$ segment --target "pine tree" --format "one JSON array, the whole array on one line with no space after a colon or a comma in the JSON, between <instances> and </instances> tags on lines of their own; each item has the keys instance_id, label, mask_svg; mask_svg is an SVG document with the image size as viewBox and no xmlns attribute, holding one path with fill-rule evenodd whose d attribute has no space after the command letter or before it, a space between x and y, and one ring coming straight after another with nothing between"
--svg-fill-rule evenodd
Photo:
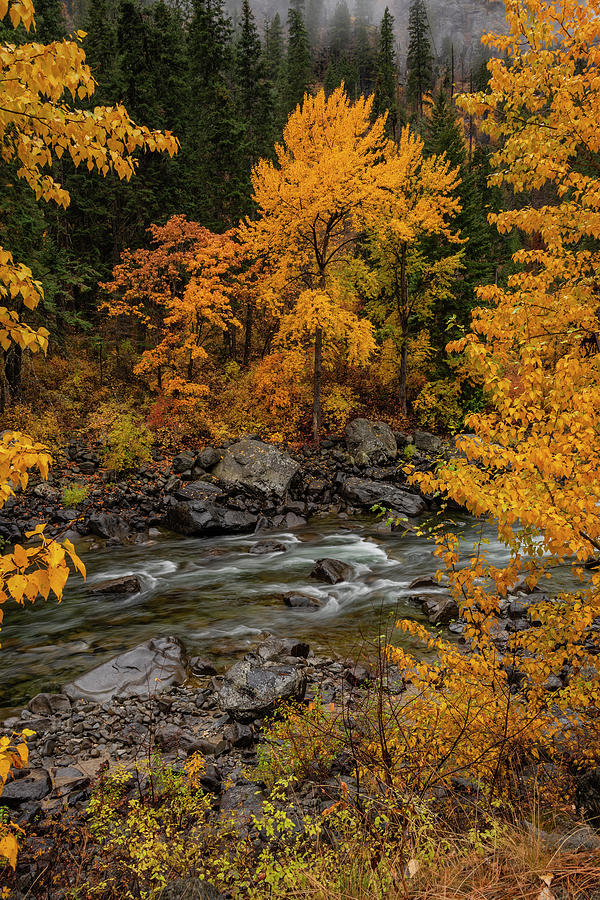
<instances>
[{"instance_id":1,"label":"pine tree","mask_svg":"<svg viewBox=\"0 0 600 900\"><path fill-rule=\"evenodd\" d=\"M336 61L344 54L348 54L351 48L352 36L352 24L349 10L346 0L338 0L329 25L329 48L330 56Z\"/></svg>"},{"instance_id":2,"label":"pine tree","mask_svg":"<svg viewBox=\"0 0 600 900\"><path fill-rule=\"evenodd\" d=\"M354 25L353 34L353 51L352 56L357 75L357 95L363 95L367 96L373 93L376 77L376 57L370 30L365 20L361 18L357 18Z\"/></svg>"},{"instance_id":3,"label":"pine tree","mask_svg":"<svg viewBox=\"0 0 600 900\"><path fill-rule=\"evenodd\" d=\"M288 13L288 41L286 65L286 80L284 102L284 108L287 116L303 99L309 88L312 70L310 51L307 33L300 11L291 8Z\"/></svg>"},{"instance_id":4,"label":"pine tree","mask_svg":"<svg viewBox=\"0 0 600 900\"><path fill-rule=\"evenodd\" d=\"M431 118L427 124L425 138L425 150L428 155L440 155L444 152L452 165L464 167L466 163L466 151L464 133L464 129L448 99L446 92L442 89L438 95L434 106Z\"/></svg>"},{"instance_id":5,"label":"pine tree","mask_svg":"<svg viewBox=\"0 0 600 900\"><path fill-rule=\"evenodd\" d=\"M409 12L409 21L408 25L409 41L407 60L407 74L406 91L408 100L412 103L418 117L421 118L423 114L423 95L433 87L433 77L431 45L429 37L429 25L427 11L424 0L412 0Z\"/></svg>"},{"instance_id":6,"label":"pine tree","mask_svg":"<svg viewBox=\"0 0 600 900\"><path fill-rule=\"evenodd\" d=\"M284 33L280 16L277 12L271 20L265 23L265 37L263 51L263 65L270 93L270 106L272 110L272 117L271 124L273 129L270 143L280 140L283 126L287 117L286 102L285 98L286 94L287 74L286 66Z\"/></svg>"},{"instance_id":7,"label":"pine tree","mask_svg":"<svg viewBox=\"0 0 600 900\"><path fill-rule=\"evenodd\" d=\"M263 52L249 0L243 0L240 27L235 49L235 63L236 105L239 119L245 124L245 147L248 158L251 164L268 152L272 134L272 109L270 89L265 76Z\"/></svg>"},{"instance_id":8,"label":"pine tree","mask_svg":"<svg viewBox=\"0 0 600 900\"><path fill-rule=\"evenodd\" d=\"M394 36L394 19L386 5L379 31L378 51L377 60L377 74L375 87L374 114L379 115L388 112L387 126L393 137L396 137L398 125L397 78L397 66Z\"/></svg>"}]
</instances>

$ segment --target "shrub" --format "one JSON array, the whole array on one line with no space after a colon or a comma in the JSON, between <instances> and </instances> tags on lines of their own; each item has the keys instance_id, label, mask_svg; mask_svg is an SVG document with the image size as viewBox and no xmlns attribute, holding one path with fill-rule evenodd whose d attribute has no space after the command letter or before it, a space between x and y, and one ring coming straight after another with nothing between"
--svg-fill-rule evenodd
<instances>
[{"instance_id":1,"label":"shrub","mask_svg":"<svg viewBox=\"0 0 600 900\"><path fill-rule=\"evenodd\" d=\"M461 385L459 381L451 379L442 379L425 384L414 403L414 410L420 424L426 428L447 430L453 432L458 431L462 425L464 416L459 400L461 389Z\"/></svg>"},{"instance_id":2,"label":"shrub","mask_svg":"<svg viewBox=\"0 0 600 900\"><path fill-rule=\"evenodd\" d=\"M82 484L77 484L75 483L63 488L62 495L62 502L64 506L72 508L78 506L86 500L89 494L89 486Z\"/></svg>"},{"instance_id":3,"label":"shrub","mask_svg":"<svg viewBox=\"0 0 600 900\"><path fill-rule=\"evenodd\" d=\"M118 473L145 466L151 459L152 435L144 421L130 409L124 408L113 402L101 405L94 415L90 417L89 426L93 429L102 433L106 443L103 457L104 465Z\"/></svg>"}]
</instances>

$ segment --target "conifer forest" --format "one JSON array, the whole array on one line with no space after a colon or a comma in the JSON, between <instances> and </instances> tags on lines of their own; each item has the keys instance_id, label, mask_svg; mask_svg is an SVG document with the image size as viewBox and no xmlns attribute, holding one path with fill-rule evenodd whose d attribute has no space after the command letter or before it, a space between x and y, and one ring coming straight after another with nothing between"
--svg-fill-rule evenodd
<instances>
[{"instance_id":1,"label":"conifer forest","mask_svg":"<svg viewBox=\"0 0 600 900\"><path fill-rule=\"evenodd\" d=\"M600 900L600 0L249 0L0 0L0 898L11 900Z\"/></svg>"}]
</instances>

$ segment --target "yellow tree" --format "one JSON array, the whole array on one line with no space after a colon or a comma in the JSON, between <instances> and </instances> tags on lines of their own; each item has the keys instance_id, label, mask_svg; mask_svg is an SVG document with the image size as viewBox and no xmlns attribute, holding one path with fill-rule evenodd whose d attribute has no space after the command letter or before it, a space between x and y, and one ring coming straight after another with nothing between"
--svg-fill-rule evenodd
<instances>
[{"instance_id":1,"label":"yellow tree","mask_svg":"<svg viewBox=\"0 0 600 900\"><path fill-rule=\"evenodd\" d=\"M571 737L580 739L577 757L600 760L600 674L590 628L600 612L600 570L583 571L590 554L600 549L600 288L600 178L597 172L600 148L600 1L506 0L509 35L487 35L486 42L498 55L489 64L489 90L462 99L463 108L481 119L481 126L496 143L492 183L515 190L515 208L490 217L502 233L518 228L526 245L514 255L516 270L505 287L492 285L478 289L483 305L475 311L471 333L453 347L464 350L490 397L490 408L467 422L475 437L461 441L466 459L456 459L435 474L418 478L425 491L441 491L480 516L492 516L510 553L508 564L496 569L478 552L469 567L460 567L457 540L445 536L439 551L451 571L454 593L462 608L475 655L453 668L449 647L441 649L443 669L461 674L451 681L455 698L442 717L450 736L457 733L457 705L467 700L481 715L478 727L463 731L473 736L471 763L476 767L497 758L490 772L498 774L501 754L514 741L542 744L551 751L553 734L559 732L563 752ZM496 639L498 609L503 596L524 570L530 587L557 564L570 565L582 588L540 604L529 614L542 625L512 636L504 645ZM549 711L545 684L548 676L569 665L569 681L552 695L553 710L562 710L562 720ZM526 700L512 697L507 673L512 660L527 684ZM426 666L418 683L436 683L434 667ZM487 731L494 739L483 750L481 736Z\"/></svg>"},{"instance_id":2,"label":"yellow tree","mask_svg":"<svg viewBox=\"0 0 600 900\"><path fill-rule=\"evenodd\" d=\"M70 196L50 173L52 163L67 153L77 167L81 164L105 174L112 170L121 178L130 178L136 168L135 150L177 151L176 138L136 126L122 106L84 111L73 105L77 98L89 98L94 92L94 80L79 42L83 36L80 31L73 38L46 45L33 42L19 45L7 43L0 46L0 151L4 162L17 162L17 175L28 183L37 198L67 206ZM20 604L53 594L60 600L68 574L68 557L81 572L85 571L70 542L59 543L45 537L43 524L27 535L37 541L33 546L16 545L12 552L0 557L0 606L10 598ZM48 333L44 328L34 329L22 322L10 305L19 302L31 310L42 300L43 290L28 268L14 260L9 250L0 246L0 298L5 305L0 306L0 345L5 351L13 342L34 352L47 349ZM45 477L51 460L44 447L17 433L4 433L0 441L0 506L19 487L26 487L29 469L36 468ZM0 21L8 15L14 28L22 23L28 31L35 23L32 0L0 0ZM12 764L22 765L27 759L26 746L8 737L0 739L0 791ZM5 825L0 825L0 852L14 867L17 847L15 835Z\"/></svg>"},{"instance_id":3,"label":"yellow tree","mask_svg":"<svg viewBox=\"0 0 600 900\"><path fill-rule=\"evenodd\" d=\"M455 243L461 239L452 231L451 220L460 210L460 202L454 193L459 183L458 168L453 168L444 156L423 157L423 140L406 126L402 131L398 144L389 152L385 173L385 189L381 194L379 207L369 209L366 219L371 241L371 251L377 265L378 277L384 299L390 299L394 307L394 325L399 332L400 367L399 384L400 409L403 415L407 415L407 385L408 351L411 321L418 295L409 296L407 260L409 253L425 235L437 235ZM431 276L433 281L446 281L460 268L460 254L455 254L433 265Z\"/></svg>"},{"instance_id":4,"label":"yellow tree","mask_svg":"<svg viewBox=\"0 0 600 900\"><path fill-rule=\"evenodd\" d=\"M313 436L318 441L321 421L321 387L324 344L330 341L345 342L351 362L365 363L374 346L371 324L357 313L357 296L350 288L347 265L354 259L358 232L367 209L377 203L386 166L385 156L390 145L385 136L385 117L379 117L371 124L372 99L361 98L352 104L341 86L327 99L323 90L313 97L306 95L303 103L291 114L284 131L283 143L276 146L276 161L262 160L254 167L252 178L257 217L240 226L240 236L250 255L266 260L270 275L264 298L283 314L279 340L297 345L308 338L314 355L313 378Z\"/></svg>"}]
</instances>

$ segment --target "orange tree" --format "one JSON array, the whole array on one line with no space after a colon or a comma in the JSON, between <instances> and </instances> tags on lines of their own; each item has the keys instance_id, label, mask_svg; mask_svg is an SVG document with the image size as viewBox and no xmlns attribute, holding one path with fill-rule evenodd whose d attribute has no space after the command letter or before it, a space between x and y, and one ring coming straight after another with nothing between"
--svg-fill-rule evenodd
<instances>
[{"instance_id":1,"label":"orange tree","mask_svg":"<svg viewBox=\"0 0 600 900\"><path fill-rule=\"evenodd\" d=\"M518 228L526 245L513 256L516 268L505 287L493 285L478 289L482 307L475 309L471 333L452 347L464 351L490 397L489 410L469 418L468 427L475 435L461 441L465 457L452 460L433 475L416 476L423 489L450 497L477 515L493 517L509 555L507 565L494 567L482 552L475 552L466 567L460 562L458 540L451 534L440 538L438 550L450 573L453 592L464 616L473 654L464 656L440 639L431 641L440 656L435 664L416 664L401 650L391 651L405 665L413 665L421 710L411 742L421 739L433 761L442 760L447 773L466 770L495 789L509 766L511 751L527 749L531 754L569 751L581 763L600 760L600 674L592 625L600 610L600 569L585 572L584 563L600 546L600 339L599 300L600 180L597 173L600 144L600 2L506 0L509 35L489 35L484 40L498 54L489 64L489 90L462 98L462 108L481 119L481 127L495 142L493 183L515 190L515 208L490 217L502 233ZM500 639L497 617L502 598L520 576L533 588L556 565L570 565L577 589L535 604L529 615L541 625ZM545 683L550 673L568 675L549 701ZM517 671L525 692L511 692L511 673ZM402 622L402 627L430 640L420 627Z\"/></svg>"},{"instance_id":2,"label":"orange tree","mask_svg":"<svg viewBox=\"0 0 600 900\"><path fill-rule=\"evenodd\" d=\"M34 42L18 45L5 42L0 48L0 120L1 152L4 162L17 162L17 176L25 180L39 199L68 206L69 195L50 173L52 164L66 154L74 163L105 174L113 170L119 177L129 179L136 169L136 150L177 151L176 138L135 125L122 106L96 108L87 112L74 106L76 99L92 96L95 82L79 43L84 34L78 32L73 38L44 45ZM61 544L45 537L43 524L27 535L35 540L31 546L16 545L13 551L0 557L0 606L10 598L21 604L49 597L51 591L60 601L69 572L68 559L84 574L85 570L69 540ZM44 292L27 267L14 260L10 250L0 247L0 342L3 351L13 342L33 352L47 350L48 332L43 328L33 328L22 321L14 307L36 308ZM16 432L5 432L0 441L0 506L18 487L26 487L29 469L36 468L45 477L51 460L45 448ZM0 738L0 791L12 766L27 763L26 745L18 738ZM22 23L27 30L34 26L34 8L30 0L0 0L0 20L8 15L14 28ZM2 823L0 827L0 853L14 868L18 843L12 829Z\"/></svg>"},{"instance_id":3,"label":"orange tree","mask_svg":"<svg viewBox=\"0 0 600 900\"><path fill-rule=\"evenodd\" d=\"M371 322L360 316L357 286L366 278L356 259L357 238L367 209L378 202L390 142L385 138L385 117L371 121L373 98L349 101L342 85L327 98L322 90L315 97L307 95L288 119L281 144L276 146L276 161L262 160L253 168L252 181L258 216L241 224L239 235L249 254L267 262L269 275L263 286L263 303L280 313L281 323L275 342L296 354L301 347L309 348L313 356L313 436L318 441L321 419L321 388L324 346L344 346L350 363L364 364L375 347Z\"/></svg>"},{"instance_id":4,"label":"orange tree","mask_svg":"<svg viewBox=\"0 0 600 900\"><path fill-rule=\"evenodd\" d=\"M112 281L103 286L112 296L104 306L110 317L130 317L144 328L150 346L144 352L134 371L147 379L151 385L168 396L179 396L193 400L206 395L209 389L201 378L202 363L208 359L207 344L213 336L239 324L234 313L234 295L241 290L240 281L233 275L241 273L242 253L231 232L216 235L195 222L188 222L184 216L174 216L163 226L151 225L152 247L123 253L121 262L114 268Z\"/></svg>"}]
</instances>

